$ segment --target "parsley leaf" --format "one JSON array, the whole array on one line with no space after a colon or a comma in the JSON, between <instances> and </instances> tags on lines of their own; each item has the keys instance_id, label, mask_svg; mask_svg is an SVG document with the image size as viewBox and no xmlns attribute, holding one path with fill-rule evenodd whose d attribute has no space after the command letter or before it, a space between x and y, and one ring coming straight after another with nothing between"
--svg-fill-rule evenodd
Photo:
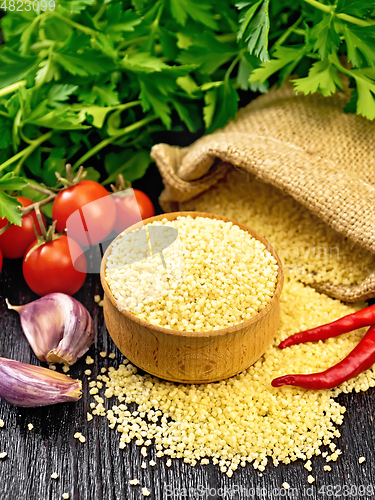
<instances>
[{"instance_id":1,"label":"parsley leaf","mask_svg":"<svg viewBox=\"0 0 375 500\"><path fill-rule=\"evenodd\" d=\"M21 190L23 188L27 185L27 182L23 179L19 177L15 177L10 173L6 174L0 178L0 218L7 218L8 221L16 225L21 226L21 213L18 208L20 204L18 200L4 192L5 191Z\"/></svg>"},{"instance_id":2,"label":"parsley leaf","mask_svg":"<svg viewBox=\"0 0 375 500\"><path fill-rule=\"evenodd\" d=\"M59 4L64 8L70 12L73 13L79 13L83 10L89 5L91 5L95 4L96 0L60 0Z\"/></svg>"},{"instance_id":3,"label":"parsley leaf","mask_svg":"<svg viewBox=\"0 0 375 500\"><path fill-rule=\"evenodd\" d=\"M107 11L107 17L108 21L107 25L105 29L105 33L124 32L133 32L136 26L140 24L142 20L132 9L128 9L124 11L120 3L111 3Z\"/></svg>"},{"instance_id":4,"label":"parsley leaf","mask_svg":"<svg viewBox=\"0 0 375 500\"><path fill-rule=\"evenodd\" d=\"M371 68L367 68L351 70L350 73L354 78L357 86L357 93L358 97L357 104L357 113L371 120L375 120L375 68L373 67Z\"/></svg>"},{"instance_id":5,"label":"parsley leaf","mask_svg":"<svg viewBox=\"0 0 375 500\"><path fill-rule=\"evenodd\" d=\"M172 124L171 113L171 109L168 104L166 96L161 92L160 88L151 81L150 80L146 81L140 78L140 86L141 90L139 96L141 100L143 110L147 112L152 109L166 127L168 129L170 129Z\"/></svg>"},{"instance_id":6,"label":"parsley leaf","mask_svg":"<svg viewBox=\"0 0 375 500\"><path fill-rule=\"evenodd\" d=\"M71 94L73 94L79 87L75 85L63 84L54 84L50 89L48 93L48 101L51 106L58 106L60 103L68 100Z\"/></svg>"},{"instance_id":7,"label":"parsley leaf","mask_svg":"<svg viewBox=\"0 0 375 500\"><path fill-rule=\"evenodd\" d=\"M364 64L372 66L375 64L375 26L363 27L356 27L347 23L342 23L342 30L345 40L347 48L348 60L356 67L360 67Z\"/></svg>"},{"instance_id":8,"label":"parsley leaf","mask_svg":"<svg viewBox=\"0 0 375 500\"><path fill-rule=\"evenodd\" d=\"M211 11L213 6L212 3L196 0L169 0L170 8L172 16L180 25L184 26L189 17L195 21L204 25L214 30L218 30L218 25Z\"/></svg>"},{"instance_id":9,"label":"parsley leaf","mask_svg":"<svg viewBox=\"0 0 375 500\"><path fill-rule=\"evenodd\" d=\"M5 46L0 52L0 89L25 78L31 72L37 68L38 57L22 55Z\"/></svg>"},{"instance_id":10,"label":"parsley leaf","mask_svg":"<svg viewBox=\"0 0 375 500\"><path fill-rule=\"evenodd\" d=\"M237 53L236 47L231 44L221 44L213 34L207 33L201 33L203 34L191 37L191 42L187 49L181 51L181 52L177 59L178 62L184 64L194 64L198 66L200 73L209 75L214 73L223 65L232 59Z\"/></svg>"},{"instance_id":11,"label":"parsley leaf","mask_svg":"<svg viewBox=\"0 0 375 500\"><path fill-rule=\"evenodd\" d=\"M365 17L370 15L374 10L374 4L373 0L338 0L335 12L338 13L344 13L359 17Z\"/></svg>"},{"instance_id":12,"label":"parsley leaf","mask_svg":"<svg viewBox=\"0 0 375 500\"><path fill-rule=\"evenodd\" d=\"M131 150L124 150L119 153L113 153L108 154L105 160L105 169L109 175L103 183L106 185L116 182L117 176L121 173L127 181L132 182L142 177L146 171L151 161L149 153L144 151L135 152Z\"/></svg>"},{"instance_id":13,"label":"parsley leaf","mask_svg":"<svg viewBox=\"0 0 375 500\"><path fill-rule=\"evenodd\" d=\"M249 80L250 84L258 84L266 82L273 74L283 69L283 73L281 81L284 81L291 73L304 56L306 51L304 46L284 47L279 45L273 54L274 58L267 62L263 62L260 67L254 69L250 76Z\"/></svg>"},{"instance_id":14,"label":"parsley leaf","mask_svg":"<svg viewBox=\"0 0 375 500\"><path fill-rule=\"evenodd\" d=\"M230 118L234 118L238 108L238 95L233 86L230 80L227 80L222 82L218 82L218 85L211 89L205 94L204 99L206 104L203 111L204 115L204 119L208 134L209 133L216 129L224 126ZM226 107L222 106L222 102L227 102Z\"/></svg>"},{"instance_id":15,"label":"parsley leaf","mask_svg":"<svg viewBox=\"0 0 375 500\"><path fill-rule=\"evenodd\" d=\"M11 223L16 225L21 226L22 222L22 218L20 210L17 208L21 205L16 199L1 191L0 192L0 217L5 218Z\"/></svg>"},{"instance_id":16,"label":"parsley leaf","mask_svg":"<svg viewBox=\"0 0 375 500\"><path fill-rule=\"evenodd\" d=\"M268 46L268 34L270 26L269 19L269 4L270 0L262 0L255 3L253 2L246 2L237 4L237 7L241 9L249 7L245 15L241 19L241 24L238 36L239 40L243 38L248 44L249 53L257 56L262 61L269 61Z\"/></svg>"},{"instance_id":17,"label":"parsley leaf","mask_svg":"<svg viewBox=\"0 0 375 500\"><path fill-rule=\"evenodd\" d=\"M0 180L0 190L4 191L8 191L19 190L23 188L27 185L27 183L23 178L19 177L14 177L10 172L1 177Z\"/></svg>"},{"instance_id":18,"label":"parsley leaf","mask_svg":"<svg viewBox=\"0 0 375 500\"><path fill-rule=\"evenodd\" d=\"M204 122L205 132L211 132L235 116L240 91L265 92L274 82L280 84L294 72L299 78L293 79L296 90L306 94L316 92L329 95L342 88L341 74L349 76L353 91L351 103L346 107L370 119L375 119L375 13L373 0L300 1L286 0L157 0L59 0L54 11L7 11L0 21L4 42L0 47L0 172L15 168L20 177L26 170L36 182L55 182L53 169L61 170L65 161L71 161L75 171L81 163L87 164L93 155L103 165L108 144L127 150L125 157L111 156L113 163L107 176L113 175L120 167L133 176L142 175L150 160L141 162L142 168L130 161L132 156L147 151L152 143L152 131L166 129L198 131ZM89 176L97 179L98 171L90 167ZM14 218L18 215L8 202ZM30 153L32 143L38 146ZM341 63L346 56L349 64Z\"/></svg>"},{"instance_id":19,"label":"parsley leaf","mask_svg":"<svg viewBox=\"0 0 375 500\"><path fill-rule=\"evenodd\" d=\"M337 51L339 47L341 42L339 34L336 31L334 25L334 18L330 14L325 16L311 31L311 38L314 42L314 50L318 51L322 59L325 59L328 55Z\"/></svg>"},{"instance_id":20,"label":"parsley leaf","mask_svg":"<svg viewBox=\"0 0 375 500\"><path fill-rule=\"evenodd\" d=\"M342 89L342 83L336 67L331 63L329 59L325 59L327 60L315 62L310 69L308 77L300 78L292 81L297 92L302 92L306 94L317 92L319 90L324 96L328 96L336 92L337 88Z\"/></svg>"}]
</instances>

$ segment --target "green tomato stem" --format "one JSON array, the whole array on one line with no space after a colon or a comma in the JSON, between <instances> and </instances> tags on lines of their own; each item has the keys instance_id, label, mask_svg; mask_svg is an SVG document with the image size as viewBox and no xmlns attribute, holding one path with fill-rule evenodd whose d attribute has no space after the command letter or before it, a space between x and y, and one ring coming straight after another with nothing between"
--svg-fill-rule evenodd
<instances>
[{"instance_id":1,"label":"green tomato stem","mask_svg":"<svg viewBox=\"0 0 375 500\"><path fill-rule=\"evenodd\" d=\"M113 142L119 137L127 134L142 127L148 123L158 118L156 115L152 115L143 119L123 129L117 134L107 138L103 140L83 155L80 159L76 161L72 168L74 170L102 149Z\"/></svg>"}]
</instances>

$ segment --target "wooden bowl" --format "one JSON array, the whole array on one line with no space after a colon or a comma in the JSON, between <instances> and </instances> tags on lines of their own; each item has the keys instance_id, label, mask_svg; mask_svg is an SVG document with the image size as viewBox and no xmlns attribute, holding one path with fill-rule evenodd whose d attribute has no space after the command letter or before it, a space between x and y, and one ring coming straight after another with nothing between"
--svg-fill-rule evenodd
<instances>
[{"instance_id":1,"label":"wooden bowl","mask_svg":"<svg viewBox=\"0 0 375 500\"><path fill-rule=\"evenodd\" d=\"M126 310L118 310L115 299L108 286L105 279L106 259L111 251L112 243L104 254L100 276L104 292L104 317L107 328L117 347L132 363L148 373L170 381L185 383L207 383L221 380L242 372L257 361L271 344L279 324L279 300L283 285L283 273L281 261L275 251L266 239L250 228L229 218L207 213L189 211L164 214L147 219L132 226L123 232L128 233L135 229L139 229L148 223L164 219L173 220L180 216L205 217L234 223L263 243L277 261L279 268L275 293L268 305L252 318L234 326L219 330L196 332L178 331L157 326L139 318Z\"/></svg>"}]
</instances>

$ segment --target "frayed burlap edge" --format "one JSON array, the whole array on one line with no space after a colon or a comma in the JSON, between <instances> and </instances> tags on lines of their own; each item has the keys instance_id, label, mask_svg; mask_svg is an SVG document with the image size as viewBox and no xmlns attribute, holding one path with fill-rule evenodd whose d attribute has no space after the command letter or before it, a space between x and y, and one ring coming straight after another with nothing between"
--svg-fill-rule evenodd
<instances>
[{"instance_id":1,"label":"frayed burlap edge","mask_svg":"<svg viewBox=\"0 0 375 500\"><path fill-rule=\"evenodd\" d=\"M292 196L337 231L375 254L375 188L334 162L311 152L271 137L235 131L236 120L231 126L198 140L189 148L180 148L162 144L152 147L151 157L155 160L164 181L165 189L160 197L160 203L165 211L179 211L179 203L196 197L217 183L232 166L242 169L254 175L257 179L273 185ZM338 286L328 282L310 285L318 291L346 302L356 302L375 297L375 271L358 285L346 286ZM256 100L247 108L256 107Z\"/></svg>"}]
</instances>

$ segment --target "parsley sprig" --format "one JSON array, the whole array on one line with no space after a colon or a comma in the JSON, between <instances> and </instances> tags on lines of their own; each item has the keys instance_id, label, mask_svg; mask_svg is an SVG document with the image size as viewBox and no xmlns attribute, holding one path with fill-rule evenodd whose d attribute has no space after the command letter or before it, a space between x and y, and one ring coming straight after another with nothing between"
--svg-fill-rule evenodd
<instances>
[{"instance_id":1,"label":"parsley sprig","mask_svg":"<svg viewBox=\"0 0 375 500\"><path fill-rule=\"evenodd\" d=\"M66 161L72 162L74 171L83 163L87 167L93 159L104 164L103 183L109 183L120 171L131 181L143 176L150 162L149 152L154 132L166 129L212 132L226 123L237 111L240 91L264 92L276 81L280 84L292 74L296 90L305 94L320 92L325 96L342 90L342 74L349 78L352 95L347 111L356 112L371 120L375 118L375 10L373 0L250 0L246 1L204 0L57 0L54 11L7 11L0 23L5 42L0 48L0 175L5 174L6 187L10 170L17 179L26 177L53 187L56 181L55 172L63 173ZM12 218L7 192L0 196L0 216L7 214L16 224L20 222L18 215ZM89 166L88 178L98 180L101 173ZM108 155L107 145L113 145Z\"/></svg>"}]
</instances>

